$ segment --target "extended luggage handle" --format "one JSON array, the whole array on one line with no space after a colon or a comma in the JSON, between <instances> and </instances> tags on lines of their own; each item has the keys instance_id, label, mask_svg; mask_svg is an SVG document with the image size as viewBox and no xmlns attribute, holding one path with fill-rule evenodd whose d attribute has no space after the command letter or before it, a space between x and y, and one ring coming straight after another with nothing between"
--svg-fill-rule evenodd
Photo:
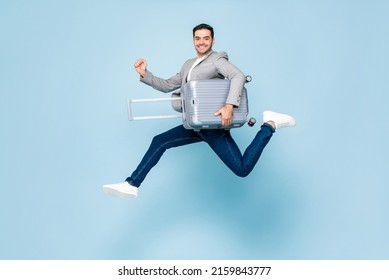
<instances>
[{"instance_id":1,"label":"extended luggage handle","mask_svg":"<svg viewBox=\"0 0 389 280\"><path fill-rule=\"evenodd\" d=\"M169 98L160 98L140 99L128 99L128 119L131 121L136 120L140 120L161 119L182 118L182 114L174 115L164 115L148 116L134 117L132 113L132 103L156 102L157 102L181 100L181 97L171 97Z\"/></svg>"}]
</instances>

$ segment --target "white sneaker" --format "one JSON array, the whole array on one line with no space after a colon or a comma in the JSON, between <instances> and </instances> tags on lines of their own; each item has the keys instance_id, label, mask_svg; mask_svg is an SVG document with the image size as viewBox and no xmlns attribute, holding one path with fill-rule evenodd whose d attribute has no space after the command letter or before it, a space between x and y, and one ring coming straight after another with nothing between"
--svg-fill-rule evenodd
<instances>
[{"instance_id":1,"label":"white sneaker","mask_svg":"<svg viewBox=\"0 0 389 280\"><path fill-rule=\"evenodd\" d=\"M114 184L108 184L103 186L103 191L108 194L114 196L119 197L136 198L138 195L138 188L131 185L127 182L125 180L125 182Z\"/></svg>"},{"instance_id":2,"label":"white sneaker","mask_svg":"<svg viewBox=\"0 0 389 280\"><path fill-rule=\"evenodd\" d=\"M263 122L273 121L275 123L276 129L277 130L284 127L292 127L296 125L296 122L294 118L288 115L284 114L277 113L270 111L264 111L263 114Z\"/></svg>"}]
</instances>

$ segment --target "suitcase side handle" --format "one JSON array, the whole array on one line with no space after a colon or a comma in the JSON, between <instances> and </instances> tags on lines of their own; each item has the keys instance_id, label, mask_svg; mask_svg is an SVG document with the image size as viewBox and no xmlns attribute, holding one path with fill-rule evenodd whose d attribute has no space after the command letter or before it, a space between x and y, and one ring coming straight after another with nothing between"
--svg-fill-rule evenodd
<instances>
[{"instance_id":1,"label":"suitcase side handle","mask_svg":"<svg viewBox=\"0 0 389 280\"><path fill-rule=\"evenodd\" d=\"M132 103L151 102L159 102L168 101L181 100L181 98L179 97L172 97L168 98L160 98L140 99L128 99L128 107L127 105L128 111L128 117L129 121L140 120L162 119L181 118L182 118L182 114L174 115L162 115L150 116L134 117L132 111Z\"/></svg>"}]
</instances>

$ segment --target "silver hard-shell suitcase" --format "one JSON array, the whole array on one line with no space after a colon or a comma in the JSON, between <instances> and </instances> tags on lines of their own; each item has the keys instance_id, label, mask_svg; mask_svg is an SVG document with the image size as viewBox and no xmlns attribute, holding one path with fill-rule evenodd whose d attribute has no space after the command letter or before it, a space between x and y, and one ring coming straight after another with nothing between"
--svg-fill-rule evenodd
<instances>
[{"instance_id":1,"label":"silver hard-shell suitcase","mask_svg":"<svg viewBox=\"0 0 389 280\"><path fill-rule=\"evenodd\" d=\"M247 121L248 107L247 88L243 89L240 99L240 107L234 108L233 117L233 121L231 125L227 127L221 127L221 116L214 116L215 113L224 106L229 93L230 81L227 79L214 79L210 80L200 80L190 81L181 88L182 94L175 93L169 98L130 99L128 99L128 117L130 121L137 120L165 119L170 118L182 118L184 128L197 130L204 129L226 129L240 127ZM159 115L134 117L132 111L132 104L144 102L160 102L163 101L170 101L174 110L183 113L174 115ZM256 123L255 118L250 118L247 125L252 126ZM246 82L251 82L251 76L246 76Z\"/></svg>"},{"instance_id":2,"label":"silver hard-shell suitcase","mask_svg":"<svg viewBox=\"0 0 389 280\"><path fill-rule=\"evenodd\" d=\"M239 107L235 108L234 107L232 125L222 127L221 123L221 115L215 116L214 114L226 104L226 99L227 99L230 87L230 81L227 79L213 79L209 80L192 80L185 84L182 90L183 115L182 115L184 127L188 129L200 130L201 129L217 129L221 128L225 129L241 127L247 122L248 107L247 92L244 87L241 94Z\"/></svg>"}]
</instances>

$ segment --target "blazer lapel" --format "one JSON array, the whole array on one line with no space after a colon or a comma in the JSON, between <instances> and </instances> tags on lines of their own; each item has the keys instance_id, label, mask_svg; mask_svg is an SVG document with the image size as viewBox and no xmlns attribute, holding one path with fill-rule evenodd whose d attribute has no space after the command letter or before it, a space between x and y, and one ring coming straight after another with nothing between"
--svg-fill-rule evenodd
<instances>
[{"instance_id":1,"label":"blazer lapel","mask_svg":"<svg viewBox=\"0 0 389 280\"><path fill-rule=\"evenodd\" d=\"M182 76L183 74L182 79L184 85L187 81L187 77L191 68L193 64L194 62L195 64L196 58L192 58L194 59L191 59L191 63L188 63L188 65L184 70L183 68Z\"/></svg>"}]
</instances>

